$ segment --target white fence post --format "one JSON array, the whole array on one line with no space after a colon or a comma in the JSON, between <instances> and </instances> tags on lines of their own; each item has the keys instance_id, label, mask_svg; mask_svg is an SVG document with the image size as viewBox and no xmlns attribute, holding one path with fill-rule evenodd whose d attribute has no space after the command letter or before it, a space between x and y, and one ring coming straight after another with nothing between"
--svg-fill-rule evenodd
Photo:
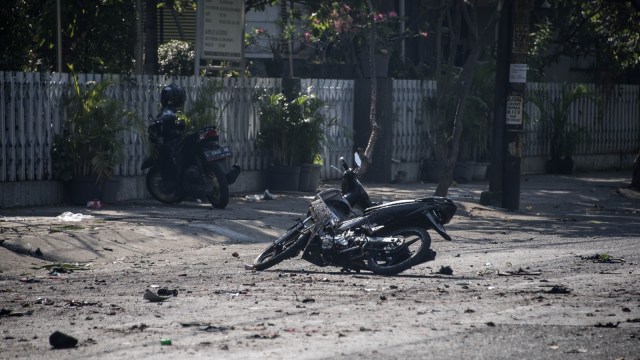
<instances>
[{"instance_id":1,"label":"white fence post","mask_svg":"<svg viewBox=\"0 0 640 360\"><path fill-rule=\"evenodd\" d=\"M61 132L66 115L63 101L65 94L69 92L70 76L66 74L0 72L0 182L52 180L51 146L55 135ZM570 113L571 123L584 129L590 139L579 145L577 155L635 155L640 144L640 87L636 85L618 85L608 92L594 85L587 86L603 100L600 109L594 101L583 99L572 105ZM280 79L248 78L213 79L222 82L224 88L210 99L218 105L221 143L232 147L235 161L245 170L260 170L266 167L267 158L255 143L260 127L259 114L253 100L254 93L263 90L272 92L280 88ZM394 143L393 158L406 161L419 161L428 155L429 124L434 112L425 105L427 98L435 96L435 81L395 80L393 97ZM323 179L338 178L339 174L329 168L331 164L337 164L339 156L350 156L353 144L353 80L302 79L301 85L326 103L325 115L338 121L326 130L328 142L323 155L324 165L321 174ZM137 75L131 77L106 75L120 81L107 94L123 101L128 109L136 111L146 125L148 115L156 116L160 107L159 96L163 85L173 82L181 84L189 94L186 106L190 106L200 90L203 82L193 77L168 78L161 76ZM145 153L144 142L146 135L127 132L122 139L127 147L125 160L115 171L116 175L127 176L142 175L140 167ZM524 107L529 119L525 123L525 138L524 157L546 156L548 152L548 138L540 134L540 125L533 121L540 112L528 101ZM562 84L550 84L531 83L526 86L529 92L541 88L546 88L554 99L561 96ZM78 74L80 83L99 80L104 76L97 74Z\"/></svg>"}]
</instances>

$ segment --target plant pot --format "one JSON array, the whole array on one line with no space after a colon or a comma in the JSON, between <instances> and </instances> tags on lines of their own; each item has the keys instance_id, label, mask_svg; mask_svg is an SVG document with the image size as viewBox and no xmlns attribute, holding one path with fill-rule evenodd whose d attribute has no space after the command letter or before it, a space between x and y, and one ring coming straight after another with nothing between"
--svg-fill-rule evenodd
<instances>
[{"instance_id":1,"label":"plant pot","mask_svg":"<svg viewBox=\"0 0 640 360\"><path fill-rule=\"evenodd\" d=\"M299 187L300 173L300 166L271 166L267 168L267 179L266 177L267 189L273 191L298 191Z\"/></svg>"},{"instance_id":2,"label":"plant pot","mask_svg":"<svg viewBox=\"0 0 640 360\"><path fill-rule=\"evenodd\" d=\"M64 184L65 196L65 202L72 205L85 206L88 202L96 199L101 200L103 195L103 185L100 186L96 184L96 179L93 177L73 177L72 179Z\"/></svg>"},{"instance_id":3,"label":"plant pot","mask_svg":"<svg viewBox=\"0 0 640 360\"><path fill-rule=\"evenodd\" d=\"M546 162L545 167L547 174L559 174L568 175L573 174L574 170L574 162L572 158L564 158L560 159L551 159Z\"/></svg>"},{"instance_id":4,"label":"plant pot","mask_svg":"<svg viewBox=\"0 0 640 360\"><path fill-rule=\"evenodd\" d=\"M302 164L300 168L299 191L306 192L315 192L319 184L320 180L320 174L322 166L315 164Z\"/></svg>"},{"instance_id":5,"label":"plant pot","mask_svg":"<svg viewBox=\"0 0 640 360\"><path fill-rule=\"evenodd\" d=\"M475 164L474 173L472 179L475 180L485 180L487 176L487 172L489 164L490 163L480 162L476 162Z\"/></svg>"},{"instance_id":6,"label":"plant pot","mask_svg":"<svg viewBox=\"0 0 640 360\"><path fill-rule=\"evenodd\" d=\"M475 171L475 167L476 163L472 161L460 161L456 163L454 170L453 175L454 180L459 183L467 183L473 180L473 176Z\"/></svg>"},{"instance_id":7,"label":"plant pot","mask_svg":"<svg viewBox=\"0 0 640 360\"><path fill-rule=\"evenodd\" d=\"M420 180L431 183L435 183L439 182L440 176L440 170L438 164L435 160L422 160L421 169Z\"/></svg>"},{"instance_id":8,"label":"plant pot","mask_svg":"<svg viewBox=\"0 0 640 360\"><path fill-rule=\"evenodd\" d=\"M120 181L113 179L109 179L104 182L102 193L102 197L98 199L105 203L114 203L118 201L120 190Z\"/></svg>"}]
</instances>

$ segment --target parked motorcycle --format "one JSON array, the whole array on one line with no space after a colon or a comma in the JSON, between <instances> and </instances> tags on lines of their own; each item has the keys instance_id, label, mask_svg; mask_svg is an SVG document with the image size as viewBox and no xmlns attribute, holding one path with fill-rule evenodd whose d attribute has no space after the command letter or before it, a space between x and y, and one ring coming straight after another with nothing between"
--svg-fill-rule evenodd
<instances>
[{"instance_id":1,"label":"parked motorcycle","mask_svg":"<svg viewBox=\"0 0 640 360\"><path fill-rule=\"evenodd\" d=\"M411 200L401 200L380 204L372 203L365 189L356 177L361 163L359 156L355 154L355 168L349 168L345 160L341 158L343 167L341 189L329 189L319 192L310 204L306 217L290 228L262 252L254 261L253 270L263 270L296 256L302 251L302 258L318 266L339 266L344 272L352 271L369 270L376 274L387 275L397 274L413 266L435 259L436 253L430 249L431 239L427 230L433 230L447 240L451 240L443 225L449 223L458 208L450 199L443 197L430 197Z\"/></svg>"},{"instance_id":2,"label":"parked motorcycle","mask_svg":"<svg viewBox=\"0 0 640 360\"><path fill-rule=\"evenodd\" d=\"M142 169L149 169L146 176L146 186L151 195L160 202L171 204L179 203L186 198L201 199L207 199L216 208L225 208L229 200L229 185L234 183L240 172L240 167L234 164L228 172L225 171L226 159L233 156L229 146L220 146L218 130L215 126L209 126L178 139L166 141L162 134L162 122L150 116L148 117L154 123L148 127L148 137L153 149L152 154L143 161ZM169 170L162 171L163 162L168 163Z\"/></svg>"}]
</instances>

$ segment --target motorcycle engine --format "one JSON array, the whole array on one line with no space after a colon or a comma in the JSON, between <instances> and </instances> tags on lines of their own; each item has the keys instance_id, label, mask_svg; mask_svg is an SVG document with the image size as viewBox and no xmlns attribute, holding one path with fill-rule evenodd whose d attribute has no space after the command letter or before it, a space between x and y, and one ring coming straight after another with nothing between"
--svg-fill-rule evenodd
<instances>
[{"instance_id":1,"label":"motorcycle engine","mask_svg":"<svg viewBox=\"0 0 640 360\"><path fill-rule=\"evenodd\" d=\"M206 195L207 189L211 187L211 182L202 172L195 164L186 169L184 175L185 191L190 195L197 197L202 197Z\"/></svg>"}]
</instances>

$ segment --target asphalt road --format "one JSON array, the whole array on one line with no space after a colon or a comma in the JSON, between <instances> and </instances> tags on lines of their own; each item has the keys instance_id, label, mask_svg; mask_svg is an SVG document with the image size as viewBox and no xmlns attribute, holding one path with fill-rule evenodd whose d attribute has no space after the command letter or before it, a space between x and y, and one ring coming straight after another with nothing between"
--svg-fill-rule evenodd
<instances>
[{"instance_id":1,"label":"asphalt road","mask_svg":"<svg viewBox=\"0 0 640 360\"><path fill-rule=\"evenodd\" d=\"M0 209L0 358L94 358L347 359L638 359L640 355L640 224L640 197L624 188L631 174L607 173L574 176L523 176L521 210L514 212L480 206L478 200L487 183L465 184L451 188L450 197L460 206L457 215L447 227L454 241L448 242L431 232L436 259L392 277L340 272L338 268L320 268L296 258L263 272L246 271L245 266L304 212L311 194L278 194L275 200L263 201L257 193L234 198L224 211L193 202L169 207L149 200L107 205L101 209L56 206L37 208ZM434 184L369 185L373 200L390 200L432 195ZM75 337L79 342L72 349L52 349L48 337L56 330ZM161 287L178 292L163 302L152 302L144 297L146 289L156 293ZM79 222L62 221L57 217L66 212L86 216Z\"/></svg>"}]
</instances>

